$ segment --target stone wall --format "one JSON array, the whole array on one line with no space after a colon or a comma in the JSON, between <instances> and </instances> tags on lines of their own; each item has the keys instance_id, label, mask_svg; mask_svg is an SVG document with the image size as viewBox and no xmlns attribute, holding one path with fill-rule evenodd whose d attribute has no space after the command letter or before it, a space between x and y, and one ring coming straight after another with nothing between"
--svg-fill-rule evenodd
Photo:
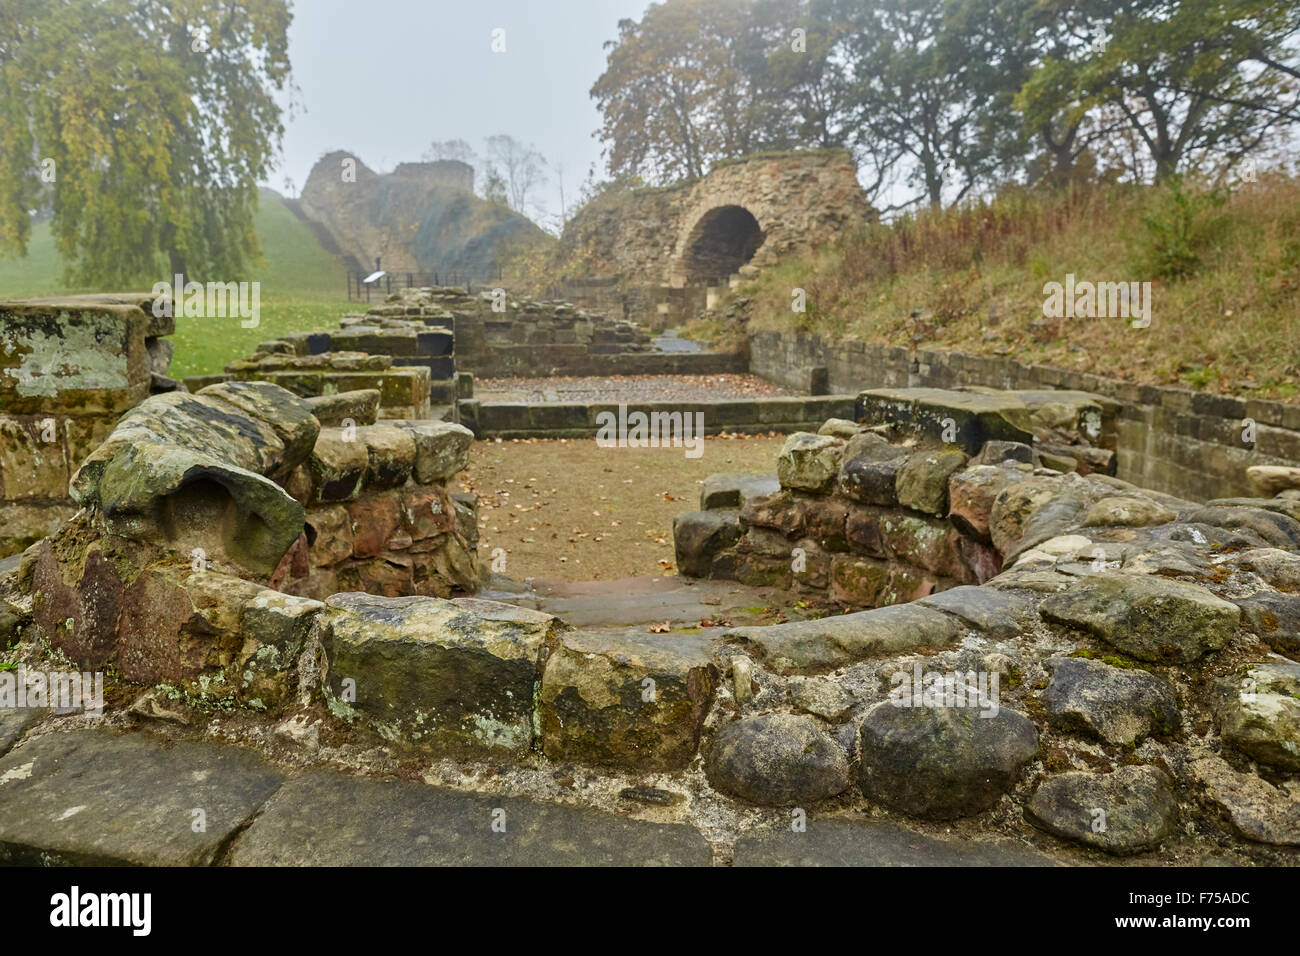
<instances>
[{"instance_id":1,"label":"stone wall","mask_svg":"<svg viewBox=\"0 0 1300 956\"><path fill-rule=\"evenodd\" d=\"M981 439L959 397L943 416L959 428L957 445L918 441L930 428L918 414L908 439L890 441L882 428L831 421L816 434L793 435L782 450L776 475L717 475L705 484L701 512L680 516L675 528L679 565L684 573L738 578L830 597L829 607L870 609L725 632L737 719L722 723L705 752L705 772L714 788L752 802L800 806L857 785L870 803L931 821L1012 810L1046 833L1108 853L1126 855L1154 849L1188 820L1213 827L1221 817L1246 840L1287 845L1300 843L1288 790L1299 771L1296 690L1300 683L1300 469L1273 469L1277 496L1189 502L1108 476L1044 469L1031 445L992 437L966 458ZM847 755L832 743L823 722L852 729Z\"/></svg>"},{"instance_id":2,"label":"stone wall","mask_svg":"<svg viewBox=\"0 0 1300 956\"><path fill-rule=\"evenodd\" d=\"M433 400L451 406L455 400L455 381L450 378L435 383L430 379L434 368L443 373L445 364L455 368L450 354L424 354L450 352L451 336L444 332L360 328L333 333L290 333L280 339L261 343L251 357L228 364L223 374L191 376L183 383L192 392L227 381L263 381L275 384L305 398L324 397L360 391L375 391L380 419L430 419ZM358 351L330 350L337 346L358 345L390 349L399 355Z\"/></svg>"},{"instance_id":3,"label":"stone wall","mask_svg":"<svg viewBox=\"0 0 1300 956\"><path fill-rule=\"evenodd\" d=\"M387 596L432 595L447 598L477 589L479 571L476 552L478 535L476 495L449 492L446 484L467 467L472 434L452 423L397 421L322 428L309 459L287 480L287 487L305 507L305 529L271 576L272 585L287 593L323 600L337 592L355 591Z\"/></svg>"},{"instance_id":4,"label":"stone wall","mask_svg":"<svg viewBox=\"0 0 1300 956\"><path fill-rule=\"evenodd\" d=\"M260 353L227 366L227 377L239 381L265 381L281 386L302 397L324 396L344 392L373 389L380 393L380 418L427 419L430 414L430 380L428 368L421 366L395 366L391 357L354 352L327 352L314 355L303 356L274 353Z\"/></svg>"},{"instance_id":5,"label":"stone wall","mask_svg":"<svg viewBox=\"0 0 1300 956\"><path fill-rule=\"evenodd\" d=\"M1010 359L922 349L916 351L849 340L836 342L816 335L762 331L751 335L750 371L789 388L848 391L887 386L984 386L999 389L1074 389L1098 394L1116 402L1116 447L1119 477L1175 495L1201 500L1251 493L1244 470L1253 465L1300 463L1300 405L1223 396L1172 387L1142 386L1090 374L1021 363ZM1242 438L1252 422L1255 441L1247 444Z\"/></svg>"},{"instance_id":6,"label":"stone wall","mask_svg":"<svg viewBox=\"0 0 1300 956\"><path fill-rule=\"evenodd\" d=\"M71 492L81 510L57 532L25 551L17 573L28 591L31 622L79 667L114 668L126 681L219 684L254 709L279 706L293 689L284 676L293 669L319 604L308 595L327 596L343 585L392 594L471 594L479 585L474 497L449 495L445 484L467 465L471 435L459 426L424 421L323 428L308 402L265 382L229 382L188 393L152 396L130 410L72 477Z\"/></svg>"},{"instance_id":7,"label":"stone wall","mask_svg":"<svg viewBox=\"0 0 1300 956\"><path fill-rule=\"evenodd\" d=\"M149 396L156 376L164 375L170 360L173 319L153 316L151 295L126 294L33 299L0 304L0 556L14 553L52 532L76 510L68 495L68 480L84 458L105 439L118 416Z\"/></svg>"},{"instance_id":8,"label":"stone wall","mask_svg":"<svg viewBox=\"0 0 1300 956\"><path fill-rule=\"evenodd\" d=\"M461 402L461 421L479 437L524 438L593 438L601 428L599 416L641 413L649 420L667 420L667 416L700 416L704 426L704 434L770 432L785 432L814 426L828 418L852 415L854 404L853 396L826 396L818 398L766 398L692 402L570 403L551 402L531 404L522 402Z\"/></svg>"},{"instance_id":9,"label":"stone wall","mask_svg":"<svg viewBox=\"0 0 1300 956\"><path fill-rule=\"evenodd\" d=\"M1095 401L1029 403L959 392L945 408L931 394L859 396L864 418L889 411L902 431L838 420L786 443L775 480L708 489L706 505L738 504L743 534L847 556L866 569L841 579L854 587L882 577L869 549L916 567L934 566L933 586L902 593L903 580L854 593L900 602L846 614L798 600L780 624L733 627L727 620L582 631L545 612L477 598L403 593L409 579L355 578L386 593L333 593L321 601L275 589L319 570L414 553L416 521L436 526L425 542L457 532L438 482L463 465L467 438L457 427L359 426L351 442L315 417L340 410L264 383L224 383L197 395L154 396L132 410L72 480L82 514L0 573L0 626L29 663L52 647L82 667L108 670L108 719L158 721L211 736L231 733L275 748L299 767L354 754L357 773L376 772L366 756L382 750L403 773L442 764L462 781L489 772L513 785L531 774L581 801L588 786L664 798L694 793L712 815L757 820L756 807L785 808L764 818L777 827L850 813L908 817L1007 832L1032 825L1052 837L1116 856L1187 847L1219 855L1245 841L1273 847L1275 863L1300 842L1293 805L1300 764L1300 470L1271 473L1277 495L1193 504L1104 475L1042 466L1066 463L1014 438L1026 433L1078 440L1077 470L1092 463L1093 439L1105 433ZM682 554L713 569L736 541L706 534ZM1003 567L974 562L951 574L964 540L979 542ZM445 587L456 587L454 555L447 551Z\"/></svg>"},{"instance_id":10,"label":"stone wall","mask_svg":"<svg viewBox=\"0 0 1300 956\"><path fill-rule=\"evenodd\" d=\"M674 527L678 567L691 576L737 580L750 586L789 588L826 599L843 608L868 608L907 603L962 584L985 584L1019 553L1008 548L1038 543L1042 535L1076 519L1088 502L1115 495L1127 485L1112 478L1114 453L1092 443L1107 437L1106 401L1083 393L1053 393L1050 403L1036 393L966 393L927 389L866 391L855 402L854 420L829 419L817 433L798 432L785 441L774 475L717 475L705 482L699 512L679 516ZM1035 475L1090 475L1090 483L1076 482L1070 496L1033 535L1022 534L1019 494L998 512L997 496Z\"/></svg>"},{"instance_id":11,"label":"stone wall","mask_svg":"<svg viewBox=\"0 0 1300 956\"><path fill-rule=\"evenodd\" d=\"M741 371L746 363L743 356L733 353L666 353L655 350L648 336L630 322L579 309L566 302L541 301L507 294L503 311L493 311L493 290L471 294L455 287L403 290L367 312L366 322L405 322L453 331L455 368L482 377L522 377L661 374L712 374ZM363 343L366 351L393 354L395 362L406 362L383 341L372 339Z\"/></svg>"},{"instance_id":12,"label":"stone wall","mask_svg":"<svg viewBox=\"0 0 1300 956\"><path fill-rule=\"evenodd\" d=\"M565 292L584 304L610 303L610 290L591 281L615 279L623 296L624 314L645 322L680 321L700 295L683 297L680 290L726 285L733 275L749 275L869 222L873 216L849 151L830 149L790 153L760 154L719 164L703 177L668 187L643 189L600 197L587 205L565 226L555 270L588 286L566 285Z\"/></svg>"},{"instance_id":13,"label":"stone wall","mask_svg":"<svg viewBox=\"0 0 1300 956\"><path fill-rule=\"evenodd\" d=\"M635 282L658 280L662 285L680 287L690 280L688 261L692 243L700 237L700 225L718 210L737 206L755 217L764 239L750 261L758 268L769 266L790 255L803 252L871 219L872 213L857 177L851 154L840 149L750 156L718 165L702 178L665 188L645 189L593 202L578 213L566 227L561 246L563 256L582 261L588 276L615 276Z\"/></svg>"}]
</instances>

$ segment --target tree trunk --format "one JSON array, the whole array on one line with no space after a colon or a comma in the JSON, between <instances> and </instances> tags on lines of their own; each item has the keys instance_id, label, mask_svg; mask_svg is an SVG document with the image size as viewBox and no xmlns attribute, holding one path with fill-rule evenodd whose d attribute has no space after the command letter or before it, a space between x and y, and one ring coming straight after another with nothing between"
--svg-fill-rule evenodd
<instances>
[{"instance_id":1,"label":"tree trunk","mask_svg":"<svg viewBox=\"0 0 1300 956\"><path fill-rule=\"evenodd\" d=\"M185 259L181 253L173 247L169 249L169 261L171 274L168 278L172 280L177 281L183 286L187 280ZM180 280L175 280L178 275Z\"/></svg>"}]
</instances>

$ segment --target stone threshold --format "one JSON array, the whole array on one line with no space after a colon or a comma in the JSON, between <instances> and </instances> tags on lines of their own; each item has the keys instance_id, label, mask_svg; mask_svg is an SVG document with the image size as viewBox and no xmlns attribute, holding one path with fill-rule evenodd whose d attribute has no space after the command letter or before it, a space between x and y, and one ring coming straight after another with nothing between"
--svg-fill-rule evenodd
<instances>
[{"instance_id":1,"label":"stone threshold","mask_svg":"<svg viewBox=\"0 0 1300 956\"><path fill-rule=\"evenodd\" d=\"M606 401L586 403L460 402L461 420L479 438L584 438L597 436L605 413L612 414L616 423L638 412L648 416L703 416L704 434L771 432L790 432L817 427L829 418L853 418L856 395L844 394L795 398L784 397L685 402L657 401L621 403ZM692 425L700 419L692 417Z\"/></svg>"}]
</instances>

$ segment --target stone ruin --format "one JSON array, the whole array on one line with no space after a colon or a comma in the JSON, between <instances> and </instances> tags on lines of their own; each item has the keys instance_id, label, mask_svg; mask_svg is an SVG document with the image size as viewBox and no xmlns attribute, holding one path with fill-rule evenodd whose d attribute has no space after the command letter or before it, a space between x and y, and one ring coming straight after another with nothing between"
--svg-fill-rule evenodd
<instances>
[{"instance_id":1,"label":"stone ruin","mask_svg":"<svg viewBox=\"0 0 1300 956\"><path fill-rule=\"evenodd\" d=\"M678 563L684 573L772 584L823 602L827 616L763 627L736 627L719 636L718 665L733 698L704 759L713 786L754 802L803 805L857 788L869 800L909 816L947 821L1017 804L1036 828L1115 855L1151 850L1182 826L1203 833L1225 820L1235 835L1263 843L1300 846L1296 793L1300 750L1300 470L1267 468L1254 478L1277 495L1196 503L1143 489L1091 468L1108 459L1087 440L1099 437L1104 403L1082 395L1059 394L1050 407L1014 394L908 389L862 393L859 422L831 420L817 433L790 435L772 475L718 475L706 482L699 512L681 515L675 526ZM1074 455L1044 453L1034 433L1072 424L1080 428Z\"/></svg>"},{"instance_id":2,"label":"stone ruin","mask_svg":"<svg viewBox=\"0 0 1300 956\"><path fill-rule=\"evenodd\" d=\"M116 418L152 393L177 387L166 375L172 352L173 319L153 315L151 295L126 294L28 299L0 304L0 555L12 553L54 532L76 509L68 495L68 481L80 462L103 441Z\"/></svg>"},{"instance_id":3,"label":"stone ruin","mask_svg":"<svg viewBox=\"0 0 1300 956\"><path fill-rule=\"evenodd\" d=\"M1116 855L1148 851L1181 834L1266 855L1300 843L1295 797L1300 763L1300 472L1277 468L1258 478L1274 495L1190 503L1115 479L1106 401L1087 394L899 389L862 392L854 416L787 439L774 476L718 477L705 484L701 512L681 517L674 531L683 573L761 583L799 592L806 618L765 625L577 630L553 614L482 597L475 500L448 487L467 464L472 435L455 422L383 418L379 389L300 395L272 381L231 379L188 392L147 395L147 324L137 303L87 306L118 325L50 308L68 328L108 336L110 362L74 382L137 389L137 400L68 475L75 515L0 569L0 633L29 662L48 660L107 673L109 725L228 735L306 768L378 747L409 761L529 769L559 779L579 768L596 780L651 780L653 793L691 793L690 807L729 806L742 822L763 807L840 811L868 808L922 821L974 820L985 829L1015 832L1028 824L1064 840ZM0 759L4 768L71 735L41 733ZM41 399L34 363L21 355L10 378ZM0 852L11 853L18 837L0 821Z\"/></svg>"},{"instance_id":4,"label":"stone ruin","mask_svg":"<svg viewBox=\"0 0 1300 956\"><path fill-rule=\"evenodd\" d=\"M723 292L792 256L809 251L833 237L863 227L875 218L849 150L831 148L755 154L735 161L718 163L704 176L669 186L610 192L586 204L566 226L560 243L557 270L571 277L564 285L564 295L589 307L618 312L661 329L686 320L702 308L710 308Z\"/></svg>"},{"instance_id":5,"label":"stone ruin","mask_svg":"<svg viewBox=\"0 0 1300 956\"><path fill-rule=\"evenodd\" d=\"M185 381L192 391L226 380L269 381L305 397L372 389L380 392L379 418L438 419L477 425L477 404L473 398L473 376L504 376L609 374L620 370L616 363L624 357L660 358L646 334L631 323L580 310L562 302L541 302L525 297L507 296L501 303L505 310L494 312L492 289L475 294L454 288L401 289L363 315L345 315L335 330L293 333L260 344L251 357L228 364L222 374L194 376ZM652 370L629 365L625 372Z\"/></svg>"},{"instance_id":6,"label":"stone ruin","mask_svg":"<svg viewBox=\"0 0 1300 956\"><path fill-rule=\"evenodd\" d=\"M867 391L856 401L856 421L830 420L816 434L798 433L789 438L774 475L713 475L702 493L702 512L678 516L675 529L678 567L695 576L728 579L747 584L814 591L845 607L872 607L909 602L957 585L986 583L1019 554L1013 547L1021 528L990 527L988 505L998 493L1044 464L1121 488L1127 485L1113 478L1115 453L1101 446L1113 431L1113 404L1099 397L1075 392L946 392L942 390L904 389ZM797 547L801 571L792 569L791 552ZM1004 456L1016 458L1015 464L999 468ZM931 442L947 433L949 443Z\"/></svg>"},{"instance_id":7,"label":"stone ruin","mask_svg":"<svg viewBox=\"0 0 1300 956\"><path fill-rule=\"evenodd\" d=\"M351 430L321 427L311 403L271 384L231 382L210 386L195 394L175 393L150 397L128 413L73 475L70 492L81 509L60 531L27 550L16 570L18 582L31 593L31 620L54 646L84 668L113 668L128 682L215 680L251 703L279 701L286 689L274 680L294 667L306 633L297 627L323 606L316 599L347 588L397 595L470 593L479 585L473 497L449 495L445 483L466 466L471 436L460 426L434 422L362 425Z\"/></svg>"},{"instance_id":8,"label":"stone ruin","mask_svg":"<svg viewBox=\"0 0 1300 956\"><path fill-rule=\"evenodd\" d=\"M344 318L344 322L404 322L442 328L454 333L457 368L482 377L525 375L588 375L595 370L596 357L648 353L654 350L648 335L631 322L578 308L566 302L544 301L508 293L503 298L490 288L474 293L446 287L401 290L368 311L363 320Z\"/></svg>"}]
</instances>

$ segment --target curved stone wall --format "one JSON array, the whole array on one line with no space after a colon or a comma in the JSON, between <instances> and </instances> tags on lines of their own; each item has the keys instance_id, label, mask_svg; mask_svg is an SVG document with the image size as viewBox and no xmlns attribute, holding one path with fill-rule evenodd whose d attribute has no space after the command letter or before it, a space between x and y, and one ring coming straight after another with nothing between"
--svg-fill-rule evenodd
<instances>
[{"instance_id":1,"label":"curved stone wall","mask_svg":"<svg viewBox=\"0 0 1300 956\"><path fill-rule=\"evenodd\" d=\"M6 629L17 629L30 654L49 652L109 673L109 710L268 740L296 741L299 764L380 749L420 767L448 759L470 775L500 764L572 783L574 766L596 781L644 779L745 820L759 807L865 809L939 822L971 817L1000 830L1025 819L1048 834L1111 854L1144 853L1191 830L1222 840L1300 846L1292 796L1300 771L1300 474L1274 473L1277 496L1190 504L1090 471L1102 427L1086 397L1031 408L987 394L932 416L933 396L877 396L899 428L870 424L872 409L788 440L772 479L713 483L705 504L734 505L721 527L800 559L813 596L816 553L832 556L828 582L877 584L853 595L887 605L850 613L810 600L791 602L789 620L766 625L575 630L553 614L465 595L477 585L472 502L449 497L444 483L465 465L469 436L456 425L399 422L324 428L312 411L337 415L338 399L303 400L269 383L227 382L192 395L151 397L124 419L73 480L82 512L0 577ZM750 554L729 532L701 535L685 554L711 574L729 569L718 556ZM1046 426L1078 452L1070 461L1015 438ZM928 585L907 591L873 550L898 564L933 572ZM862 574L835 577L835 556L846 556ZM414 570L423 553L433 581L423 592Z\"/></svg>"}]
</instances>

